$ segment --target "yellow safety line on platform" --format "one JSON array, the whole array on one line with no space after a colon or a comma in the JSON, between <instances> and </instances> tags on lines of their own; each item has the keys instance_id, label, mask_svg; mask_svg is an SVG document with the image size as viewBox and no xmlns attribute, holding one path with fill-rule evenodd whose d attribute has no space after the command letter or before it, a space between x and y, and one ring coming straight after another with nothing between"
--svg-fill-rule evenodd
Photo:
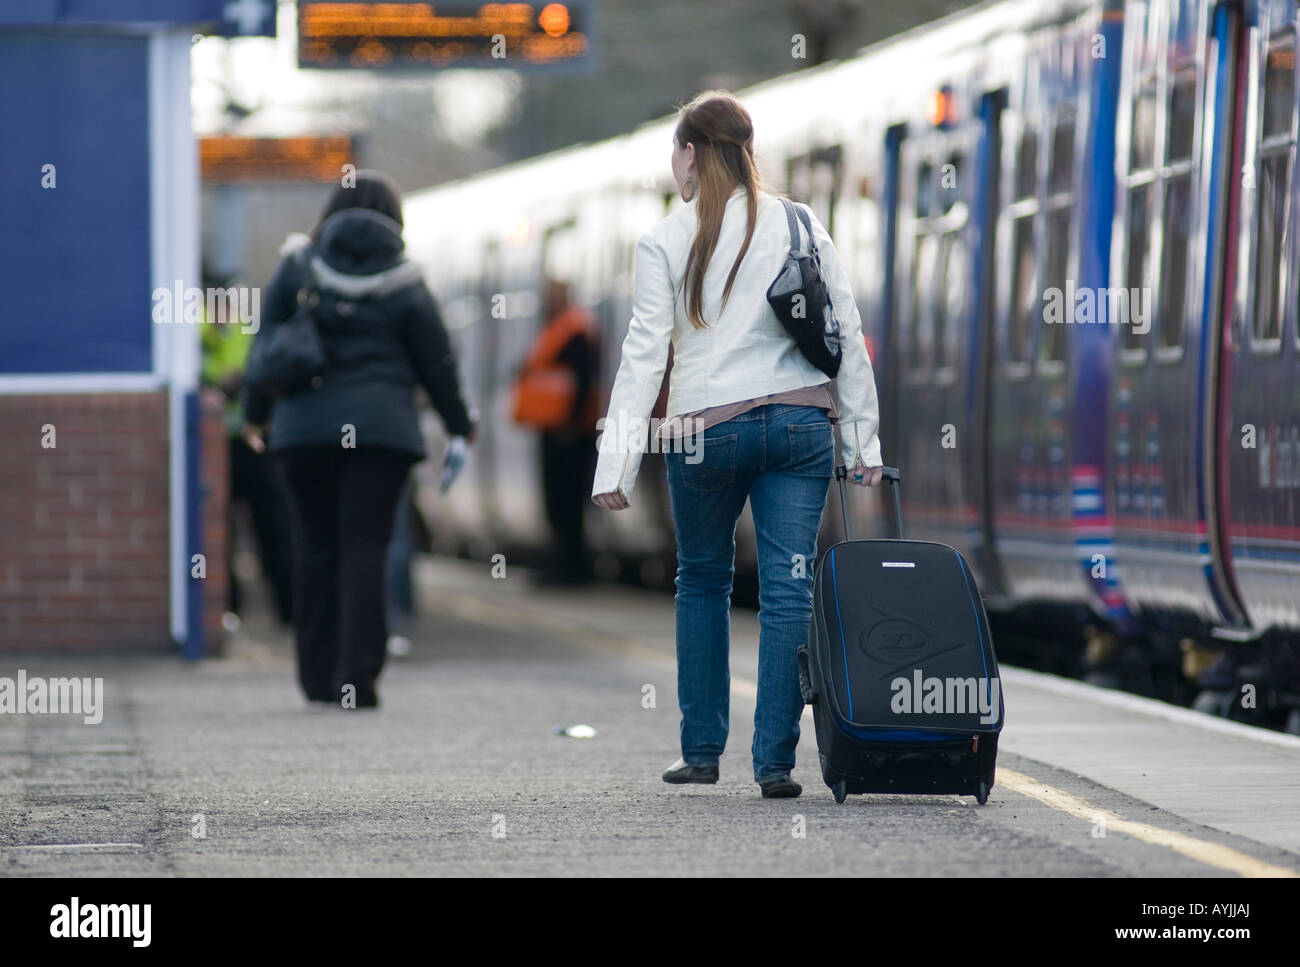
<instances>
[{"instance_id":1,"label":"yellow safety line on platform","mask_svg":"<svg viewBox=\"0 0 1300 967\"><path fill-rule=\"evenodd\" d=\"M1127 819L1112 811L1092 806L1084 800L1015 771L1000 767L996 774L996 784L1092 824L1104 819L1105 830L1123 833L1148 843L1168 848L1197 861L1245 877L1300 878L1298 871L1260 860L1225 846L1173 831ZM605 634L564 621L557 621L550 615L541 616L527 609L505 607L502 601L489 602L466 595L439 595L439 605L462 618L487 624L535 631L544 629L591 648L675 669L675 657L620 636ZM756 683L745 678L731 676L731 691L752 699L757 693ZM804 718L811 722L811 708L805 707Z\"/></svg>"},{"instance_id":2,"label":"yellow safety line on platform","mask_svg":"<svg viewBox=\"0 0 1300 967\"><path fill-rule=\"evenodd\" d=\"M1294 878L1300 875L1294 870L1268 863L1220 844L1209 842L1184 834L1127 819L1110 810L1098 808L1077 797L1017 772L999 767L996 773L996 783L1023 795L1036 799L1048 806L1094 824L1104 821L1104 829L1123 833L1152 844L1166 847L1200 862L1246 877L1277 877Z\"/></svg>"}]
</instances>

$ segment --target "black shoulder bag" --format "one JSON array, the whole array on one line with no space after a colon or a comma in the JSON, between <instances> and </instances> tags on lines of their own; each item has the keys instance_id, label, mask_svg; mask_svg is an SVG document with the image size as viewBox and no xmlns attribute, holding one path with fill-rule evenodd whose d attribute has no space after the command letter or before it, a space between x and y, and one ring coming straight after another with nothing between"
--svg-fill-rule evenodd
<instances>
[{"instance_id":1,"label":"black shoulder bag","mask_svg":"<svg viewBox=\"0 0 1300 967\"><path fill-rule=\"evenodd\" d=\"M781 270L767 292L767 300L783 325L805 357L822 372L832 378L837 375L842 357L839 324L822 271L808 213L804 208L782 198L790 233L790 251ZM796 215L808 231L810 253L803 254Z\"/></svg>"},{"instance_id":2,"label":"black shoulder bag","mask_svg":"<svg viewBox=\"0 0 1300 967\"><path fill-rule=\"evenodd\" d=\"M302 249L295 257L303 274L303 283L297 294L297 308L289 319L273 325L272 330L257 340L251 353L246 375L247 381L259 391L273 398L289 396L320 385L328 360L313 312L319 301L307 256L308 249Z\"/></svg>"}]
</instances>

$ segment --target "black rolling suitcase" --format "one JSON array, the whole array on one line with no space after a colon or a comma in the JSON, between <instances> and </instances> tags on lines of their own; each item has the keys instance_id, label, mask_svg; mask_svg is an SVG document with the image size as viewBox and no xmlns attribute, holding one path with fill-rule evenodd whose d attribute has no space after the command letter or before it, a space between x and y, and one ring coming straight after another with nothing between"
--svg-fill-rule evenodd
<instances>
[{"instance_id":1,"label":"black rolling suitcase","mask_svg":"<svg viewBox=\"0 0 1300 967\"><path fill-rule=\"evenodd\" d=\"M812 704L822 776L841 804L849 793L970 794L983 805L993 785L998 737L1003 723L1000 679L987 619L971 570L956 549L940 543L902 540L898 469L884 467L882 484L891 491L898 540L851 540L844 467L836 468L847 538L825 552L815 572L812 619L807 644L799 648L800 683L805 702Z\"/></svg>"}]
</instances>

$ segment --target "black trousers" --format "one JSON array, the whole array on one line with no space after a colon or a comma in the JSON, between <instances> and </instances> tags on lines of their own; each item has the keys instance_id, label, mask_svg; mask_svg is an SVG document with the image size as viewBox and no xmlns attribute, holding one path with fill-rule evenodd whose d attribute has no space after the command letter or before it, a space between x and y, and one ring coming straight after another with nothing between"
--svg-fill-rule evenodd
<instances>
[{"instance_id":1,"label":"black trousers","mask_svg":"<svg viewBox=\"0 0 1300 967\"><path fill-rule=\"evenodd\" d=\"M385 661L387 636L385 563L397 501L415 456L392 448L291 447L277 452L291 499L296 525L295 558L295 632L300 683L308 699L339 702L348 694L344 689L353 685L358 708L377 704L375 684Z\"/></svg>"},{"instance_id":2,"label":"black trousers","mask_svg":"<svg viewBox=\"0 0 1300 967\"><path fill-rule=\"evenodd\" d=\"M556 540L556 550L552 566L563 578L582 578L590 575L592 566L590 554L586 546L584 512L589 502L597 452L595 436L583 434L573 436L543 432L541 436L541 464L546 514Z\"/></svg>"}]
</instances>

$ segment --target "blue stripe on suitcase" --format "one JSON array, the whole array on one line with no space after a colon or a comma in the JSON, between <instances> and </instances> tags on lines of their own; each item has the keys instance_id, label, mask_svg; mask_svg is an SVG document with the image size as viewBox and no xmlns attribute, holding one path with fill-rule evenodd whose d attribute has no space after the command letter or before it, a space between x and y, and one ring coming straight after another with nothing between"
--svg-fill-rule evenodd
<instances>
[{"instance_id":1,"label":"blue stripe on suitcase","mask_svg":"<svg viewBox=\"0 0 1300 967\"><path fill-rule=\"evenodd\" d=\"M851 688L851 678L849 668L847 644L844 637L844 624L840 613L838 587L835 572L835 548L831 548L829 554L831 565L832 593L836 604L837 620L840 632L845 672L845 684L848 703L848 720L853 721L853 706Z\"/></svg>"}]
</instances>

